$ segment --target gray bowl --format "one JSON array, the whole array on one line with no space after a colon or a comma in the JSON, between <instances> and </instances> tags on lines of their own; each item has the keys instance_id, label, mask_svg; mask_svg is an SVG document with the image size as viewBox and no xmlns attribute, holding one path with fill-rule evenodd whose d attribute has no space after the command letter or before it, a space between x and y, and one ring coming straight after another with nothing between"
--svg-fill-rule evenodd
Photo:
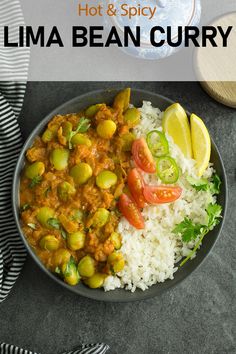
<instances>
[{"instance_id":1,"label":"gray bowl","mask_svg":"<svg viewBox=\"0 0 236 354\"><path fill-rule=\"evenodd\" d=\"M223 217L221 223L214 228L205 238L200 250L198 250L197 255L193 260L188 262L176 272L173 280L167 280L163 283L154 285L144 292L138 289L133 293L122 289L118 289L109 292L105 292L101 289L90 289L81 283L74 287L69 286L45 268L45 267L30 247L21 229L19 211L19 187L20 175L25 163L25 152L32 144L36 136L42 133L48 122L54 115L70 113L79 111L90 105L100 102L104 102L110 105L114 97L119 90L100 90L91 92L75 98L62 105L46 116L37 126L29 136L23 147L16 166L13 180L12 197L14 217L21 237L29 253L42 270L51 278L62 286L75 293L92 299L104 301L119 302L125 302L146 299L159 295L166 290L175 286L187 277L202 263L213 247L220 234L225 216L227 201L227 185L226 176L222 160L219 152L213 140L212 147L211 162L213 162L216 170L222 181L221 193L218 197L218 202L223 208ZM160 95L143 90L133 89L132 91L131 102L136 106L140 106L143 100L151 101L153 105L163 110L169 105L174 102Z\"/></svg>"}]
</instances>

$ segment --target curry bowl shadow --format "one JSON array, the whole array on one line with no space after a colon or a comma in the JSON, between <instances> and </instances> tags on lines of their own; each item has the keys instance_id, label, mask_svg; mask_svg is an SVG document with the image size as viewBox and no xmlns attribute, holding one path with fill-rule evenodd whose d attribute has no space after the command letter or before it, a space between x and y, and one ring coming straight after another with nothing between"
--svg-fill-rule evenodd
<instances>
[{"instance_id":1,"label":"curry bowl shadow","mask_svg":"<svg viewBox=\"0 0 236 354\"><path fill-rule=\"evenodd\" d=\"M62 286L75 293L95 300L115 302L126 302L147 299L162 294L164 291L172 288L189 276L203 261L212 249L216 241L220 234L223 224L225 216L227 203L227 184L224 166L219 152L213 140L212 145L211 160L217 173L220 177L222 181L221 191L217 199L218 203L223 207L222 217L223 216L221 223L218 225L205 237L202 245L194 259L188 262L176 272L173 280L167 280L163 283L159 283L152 286L148 289L144 291L138 289L133 293L120 288L112 291L106 292L102 289L91 289L85 286L82 282L73 287L68 285L48 270L43 264L31 248L26 239L21 228L19 208L20 202L19 194L20 176L25 163L25 155L26 151L32 144L36 136L40 135L53 116L57 114L64 114L77 112L87 107L96 103L102 102L107 104L111 104L115 96L120 90L104 90L94 91L77 97L67 102L55 109L42 120L34 129L26 141L23 147L17 162L13 178L12 199L14 217L21 237L28 251L34 260L39 266L49 277ZM151 101L153 106L159 107L163 111L174 102L165 97L155 93L137 89L132 89L131 94L131 103L137 107L141 105L143 100Z\"/></svg>"}]
</instances>

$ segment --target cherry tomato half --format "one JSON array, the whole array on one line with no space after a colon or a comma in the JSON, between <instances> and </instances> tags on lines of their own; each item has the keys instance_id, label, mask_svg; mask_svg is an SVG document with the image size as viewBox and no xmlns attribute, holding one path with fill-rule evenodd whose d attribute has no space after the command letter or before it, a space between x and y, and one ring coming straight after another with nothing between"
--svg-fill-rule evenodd
<instances>
[{"instance_id":1,"label":"cherry tomato half","mask_svg":"<svg viewBox=\"0 0 236 354\"><path fill-rule=\"evenodd\" d=\"M177 200L181 196L182 190L180 187L169 186L165 186L162 185L158 186L145 186L143 190L143 194L147 202L151 204L160 204L173 202Z\"/></svg>"},{"instance_id":2,"label":"cherry tomato half","mask_svg":"<svg viewBox=\"0 0 236 354\"><path fill-rule=\"evenodd\" d=\"M123 216L127 219L129 223L137 229L143 229L145 225L144 224L144 220L142 215L140 211L134 201L127 195L123 193L120 197L118 203L118 207Z\"/></svg>"},{"instance_id":3,"label":"cherry tomato half","mask_svg":"<svg viewBox=\"0 0 236 354\"><path fill-rule=\"evenodd\" d=\"M133 168L128 174L127 180L128 186L132 196L136 203L139 208L144 208L146 201L143 195L144 182L143 179L142 175L140 173L137 168Z\"/></svg>"},{"instance_id":4,"label":"cherry tomato half","mask_svg":"<svg viewBox=\"0 0 236 354\"><path fill-rule=\"evenodd\" d=\"M140 139L135 140L132 145L132 154L135 162L138 167L144 171L148 173L155 173L156 171L155 161L152 155L144 138L140 138Z\"/></svg>"}]
</instances>

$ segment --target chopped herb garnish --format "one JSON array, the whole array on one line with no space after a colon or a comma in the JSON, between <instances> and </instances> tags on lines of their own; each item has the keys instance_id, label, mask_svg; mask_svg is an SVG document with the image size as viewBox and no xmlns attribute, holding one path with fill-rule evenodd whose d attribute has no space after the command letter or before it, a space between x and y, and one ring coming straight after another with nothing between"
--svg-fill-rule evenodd
<instances>
[{"instance_id":1,"label":"chopped herb garnish","mask_svg":"<svg viewBox=\"0 0 236 354\"><path fill-rule=\"evenodd\" d=\"M67 238L67 234L64 229L61 229L61 234L64 240L65 239Z\"/></svg>"},{"instance_id":2,"label":"chopped herb garnish","mask_svg":"<svg viewBox=\"0 0 236 354\"><path fill-rule=\"evenodd\" d=\"M77 127L75 131L71 131L69 134L68 142L69 144L69 149L73 149L72 148L71 140L74 135L78 133L85 133L89 128L91 124L90 123L90 119L82 117L79 122Z\"/></svg>"},{"instance_id":3,"label":"chopped herb garnish","mask_svg":"<svg viewBox=\"0 0 236 354\"><path fill-rule=\"evenodd\" d=\"M90 123L90 119L82 117L79 122L76 130L76 133L82 133L86 132L89 128L91 124Z\"/></svg>"},{"instance_id":4,"label":"chopped herb garnish","mask_svg":"<svg viewBox=\"0 0 236 354\"><path fill-rule=\"evenodd\" d=\"M29 209L30 207L31 206L27 203L23 205L22 204L21 211L25 211Z\"/></svg>"},{"instance_id":5,"label":"chopped herb garnish","mask_svg":"<svg viewBox=\"0 0 236 354\"><path fill-rule=\"evenodd\" d=\"M50 218L47 220L47 224L52 227L58 230L60 229L60 222L55 218Z\"/></svg>"},{"instance_id":6,"label":"chopped herb garnish","mask_svg":"<svg viewBox=\"0 0 236 354\"><path fill-rule=\"evenodd\" d=\"M202 179L204 178L198 179L192 178L191 176L187 176L186 178L187 180L193 188L194 188L198 191L204 191L208 190L209 186L209 184L207 180L208 179Z\"/></svg>"},{"instance_id":7,"label":"chopped herb garnish","mask_svg":"<svg viewBox=\"0 0 236 354\"><path fill-rule=\"evenodd\" d=\"M67 234L65 230L62 227L59 221L57 220L59 219L54 218L50 218L47 220L47 224L57 230L60 230L61 234L61 237L62 235L63 239L66 239L67 238Z\"/></svg>"},{"instance_id":8,"label":"chopped herb garnish","mask_svg":"<svg viewBox=\"0 0 236 354\"><path fill-rule=\"evenodd\" d=\"M31 181L29 185L29 188L33 188L34 187L38 184L41 183L42 179L42 177L41 176L38 176L34 177Z\"/></svg>"},{"instance_id":9,"label":"chopped herb garnish","mask_svg":"<svg viewBox=\"0 0 236 354\"><path fill-rule=\"evenodd\" d=\"M55 269L55 273L59 274L60 275L61 275L61 271L59 267L57 266Z\"/></svg>"},{"instance_id":10,"label":"chopped herb garnish","mask_svg":"<svg viewBox=\"0 0 236 354\"><path fill-rule=\"evenodd\" d=\"M71 274L71 270L72 272L71 268L74 267L75 267L76 264L74 258L71 256L69 261L66 266L65 273L64 271L64 276L70 276Z\"/></svg>"},{"instance_id":11,"label":"chopped herb garnish","mask_svg":"<svg viewBox=\"0 0 236 354\"><path fill-rule=\"evenodd\" d=\"M205 191L209 190L210 191L212 195L218 194L220 193L220 189L221 181L218 175L216 174L214 174L210 182L206 179L202 178L198 179L192 178L191 176L187 176L186 178L189 183L190 183L192 187L199 191Z\"/></svg>"},{"instance_id":12,"label":"chopped herb garnish","mask_svg":"<svg viewBox=\"0 0 236 354\"><path fill-rule=\"evenodd\" d=\"M212 179L210 185L210 190L212 194L219 194L220 192L221 181L220 177L216 174L215 173L212 177Z\"/></svg>"},{"instance_id":13,"label":"chopped herb garnish","mask_svg":"<svg viewBox=\"0 0 236 354\"><path fill-rule=\"evenodd\" d=\"M79 210L75 210L74 213L71 217L72 222L73 221L77 221L80 222L84 219L83 218L84 215L82 211L78 209Z\"/></svg>"},{"instance_id":14,"label":"chopped herb garnish","mask_svg":"<svg viewBox=\"0 0 236 354\"><path fill-rule=\"evenodd\" d=\"M180 224L178 224L172 232L176 234L181 234L183 243L184 242L189 242L196 239L199 235L201 231L202 225L198 223L194 224L190 218L186 217L185 218Z\"/></svg>"},{"instance_id":15,"label":"chopped herb garnish","mask_svg":"<svg viewBox=\"0 0 236 354\"><path fill-rule=\"evenodd\" d=\"M36 229L36 225L33 223L29 223L27 224L31 229L35 230Z\"/></svg>"},{"instance_id":16,"label":"chopped herb garnish","mask_svg":"<svg viewBox=\"0 0 236 354\"><path fill-rule=\"evenodd\" d=\"M195 253L198 249L202 242L204 236L218 224L219 224L221 216L222 208L219 204L209 204L206 210L208 217L208 225L203 225L196 223L195 225L189 218L185 218L180 224L178 224L172 232L177 234L181 234L183 242L188 242L195 239L199 238L195 246L189 254L180 264L182 267L187 261L193 257Z\"/></svg>"},{"instance_id":17,"label":"chopped herb garnish","mask_svg":"<svg viewBox=\"0 0 236 354\"><path fill-rule=\"evenodd\" d=\"M207 208L206 207L206 211L208 215L208 228L207 233L210 229L211 231L216 225L220 223L221 214L222 210L222 207L218 204L211 204L213 203L209 204Z\"/></svg>"}]
</instances>

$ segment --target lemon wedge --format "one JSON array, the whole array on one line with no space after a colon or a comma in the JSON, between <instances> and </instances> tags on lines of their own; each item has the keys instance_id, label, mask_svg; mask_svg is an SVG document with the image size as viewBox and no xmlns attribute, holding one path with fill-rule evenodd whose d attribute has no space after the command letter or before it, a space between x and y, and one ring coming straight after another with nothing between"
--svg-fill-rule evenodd
<instances>
[{"instance_id":1,"label":"lemon wedge","mask_svg":"<svg viewBox=\"0 0 236 354\"><path fill-rule=\"evenodd\" d=\"M164 113L163 120L163 130L169 135L173 138L175 144L179 146L184 155L188 158L192 158L192 151L191 136L189 122L187 115L184 109L179 103L175 103L168 107Z\"/></svg>"},{"instance_id":2,"label":"lemon wedge","mask_svg":"<svg viewBox=\"0 0 236 354\"><path fill-rule=\"evenodd\" d=\"M209 134L207 129L204 123L199 117L194 114L192 114L190 118L191 131L192 143L193 154L194 158L196 161L198 169L198 173L199 177L202 176L202 175L208 166L210 160L211 150L211 142Z\"/></svg>"}]
</instances>

